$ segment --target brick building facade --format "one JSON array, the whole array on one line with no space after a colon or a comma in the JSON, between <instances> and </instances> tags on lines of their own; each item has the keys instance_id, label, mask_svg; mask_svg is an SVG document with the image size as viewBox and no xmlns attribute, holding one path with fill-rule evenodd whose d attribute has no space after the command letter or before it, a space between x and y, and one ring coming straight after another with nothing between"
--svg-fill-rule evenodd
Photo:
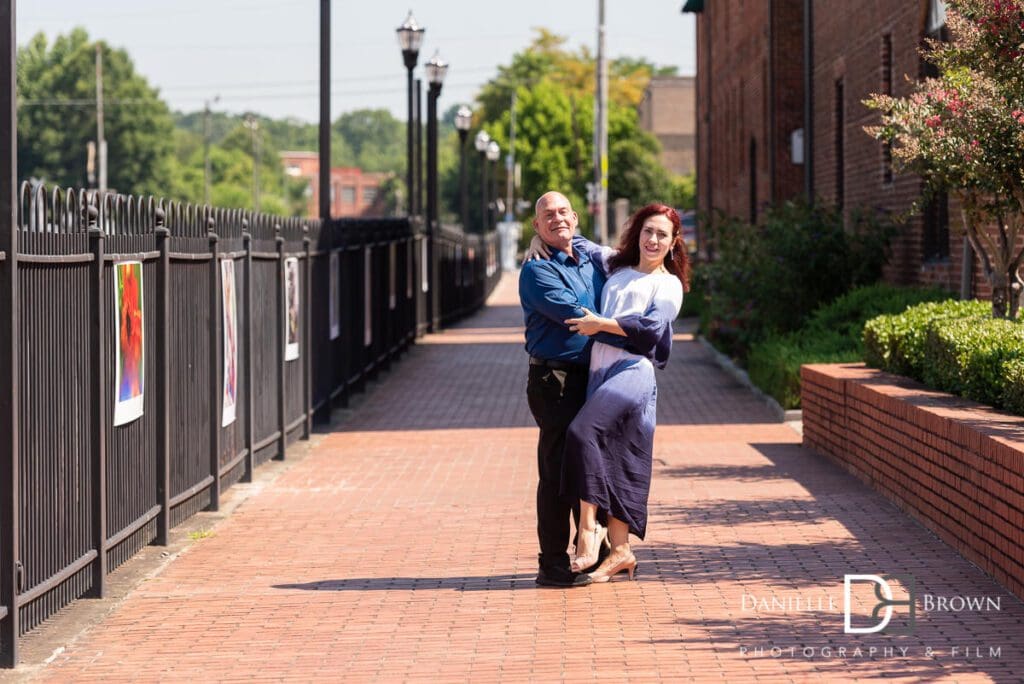
<instances>
[{"instance_id":1,"label":"brick building facade","mask_svg":"<svg viewBox=\"0 0 1024 684\"><path fill-rule=\"evenodd\" d=\"M954 292L960 289L963 238L957 224L959 208L942 196L921 212L909 214L912 204L922 196L923 184L917 176L894 174L886 147L862 130L879 120L862 102L873 93L909 94L913 83L931 68L920 55L926 36L946 38L942 0L874 0L870 3L828 3L821 0L712 0L705 2L688 2L683 11L697 11L698 105L698 206L701 211L716 210L753 222L767 203L785 200L811 191L815 197L848 210L862 208L907 218L900 224L884 278L898 284L936 284ZM976 260L971 269L974 293L984 296L987 288ZM809 164L802 163L801 139L810 128ZM810 25L810 73L805 73L805 27ZM805 119L806 96L810 96L810 127Z\"/></svg>"},{"instance_id":2,"label":"brick building facade","mask_svg":"<svg viewBox=\"0 0 1024 684\"><path fill-rule=\"evenodd\" d=\"M333 167L330 172L331 194L331 217L383 216L383 198L380 193L380 186L389 174L364 172L360 168L346 167ZM287 176L304 179L308 184L306 195L308 199L307 216L315 216L319 214L319 157L316 152L288 151L279 154Z\"/></svg>"}]
</instances>

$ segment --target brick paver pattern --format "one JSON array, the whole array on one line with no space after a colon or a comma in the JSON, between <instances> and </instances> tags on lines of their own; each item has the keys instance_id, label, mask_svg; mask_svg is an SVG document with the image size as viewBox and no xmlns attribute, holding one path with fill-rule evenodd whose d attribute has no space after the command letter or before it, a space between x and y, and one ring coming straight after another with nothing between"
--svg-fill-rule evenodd
<instances>
[{"instance_id":1,"label":"brick paver pattern","mask_svg":"<svg viewBox=\"0 0 1024 684\"><path fill-rule=\"evenodd\" d=\"M638 579L569 590L537 588L534 499L536 430L526 405L522 323L514 274L506 276L484 310L450 329L424 338L382 380L347 419L319 438L310 453L152 579L141 584L117 610L71 645L39 674L41 679L182 680L512 681L535 680L731 681L890 680L1020 681L1024 676L1024 606L887 501L824 458L801 447L798 433L774 421L762 403L722 372L692 336L679 333L668 369L659 374L659 406L648 540L636 544ZM910 573L918 592L916 629L910 636L843 634L843 578L846 573ZM1000 611L923 612L925 594L999 598ZM871 613L871 590L858 584L851 596L855 615ZM892 624L905 624L905 607L897 606Z\"/></svg>"}]
</instances>

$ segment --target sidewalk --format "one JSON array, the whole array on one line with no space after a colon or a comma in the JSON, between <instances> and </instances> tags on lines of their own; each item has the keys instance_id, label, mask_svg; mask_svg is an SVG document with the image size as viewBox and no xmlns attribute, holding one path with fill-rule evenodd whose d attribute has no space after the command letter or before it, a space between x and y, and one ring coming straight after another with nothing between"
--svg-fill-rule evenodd
<instances>
[{"instance_id":1,"label":"sidewalk","mask_svg":"<svg viewBox=\"0 0 1024 684\"><path fill-rule=\"evenodd\" d=\"M310 451L149 581L141 583L118 608L36 673L41 681L95 680L506 681L566 679L573 681L853 681L885 677L891 680L1020 681L1024 676L1024 605L887 502L823 458L801 448L795 431L772 421L768 409L723 373L691 337L680 333L668 369L660 374L657 436L648 540L637 544L638 579L570 590L538 589L533 582L536 566L534 502L536 430L525 402L526 363L514 276L506 276L485 310L460 325L420 341L332 432L317 436ZM1000 611L920 613L910 636L844 634L842 608L844 573L912 573L919 594L1000 597ZM855 605L874 605L857 594Z\"/></svg>"}]
</instances>

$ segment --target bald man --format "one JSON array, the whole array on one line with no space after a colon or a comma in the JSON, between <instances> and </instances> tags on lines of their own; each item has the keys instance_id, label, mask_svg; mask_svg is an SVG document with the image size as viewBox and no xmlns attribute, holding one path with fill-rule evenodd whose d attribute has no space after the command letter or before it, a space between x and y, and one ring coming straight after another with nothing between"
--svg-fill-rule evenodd
<instances>
[{"instance_id":1,"label":"bald man","mask_svg":"<svg viewBox=\"0 0 1024 684\"><path fill-rule=\"evenodd\" d=\"M529 355L528 403L540 430L538 446L537 529L540 548L537 584L543 586L566 587L583 586L591 582L586 573L572 573L567 550L570 533L569 514L574 511L578 521L578 502L559 495L566 430L585 402L591 344L588 337L570 331L564 320L583 316L582 307L598 312L604 277L585 254L573 250L572 243L579 219L566 196L556 192L547 192L537 200L533 225L537 235L552 249L551 259L528 261L523 265L519 281L519 292L526 325L526 349Z\"/></svg>"}]
</instances>

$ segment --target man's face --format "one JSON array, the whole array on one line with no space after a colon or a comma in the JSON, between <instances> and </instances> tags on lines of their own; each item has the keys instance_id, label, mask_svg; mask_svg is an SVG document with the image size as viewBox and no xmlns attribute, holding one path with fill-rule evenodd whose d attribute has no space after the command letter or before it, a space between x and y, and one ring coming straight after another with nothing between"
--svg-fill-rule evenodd
<instances>
[{"instance_id":1,"label":"man's face","mask_svg":"<svg viewBox=\"0 0 1024 684\"><path fill-rule=\"evenodd\" d=\"M572 209L568 199L557 193L548 193L542 197L538 205L533 224L538 236L546 243L557 250L563 251L569 248L578 222L578 215Z\"/></svg>"}]
</instances>

